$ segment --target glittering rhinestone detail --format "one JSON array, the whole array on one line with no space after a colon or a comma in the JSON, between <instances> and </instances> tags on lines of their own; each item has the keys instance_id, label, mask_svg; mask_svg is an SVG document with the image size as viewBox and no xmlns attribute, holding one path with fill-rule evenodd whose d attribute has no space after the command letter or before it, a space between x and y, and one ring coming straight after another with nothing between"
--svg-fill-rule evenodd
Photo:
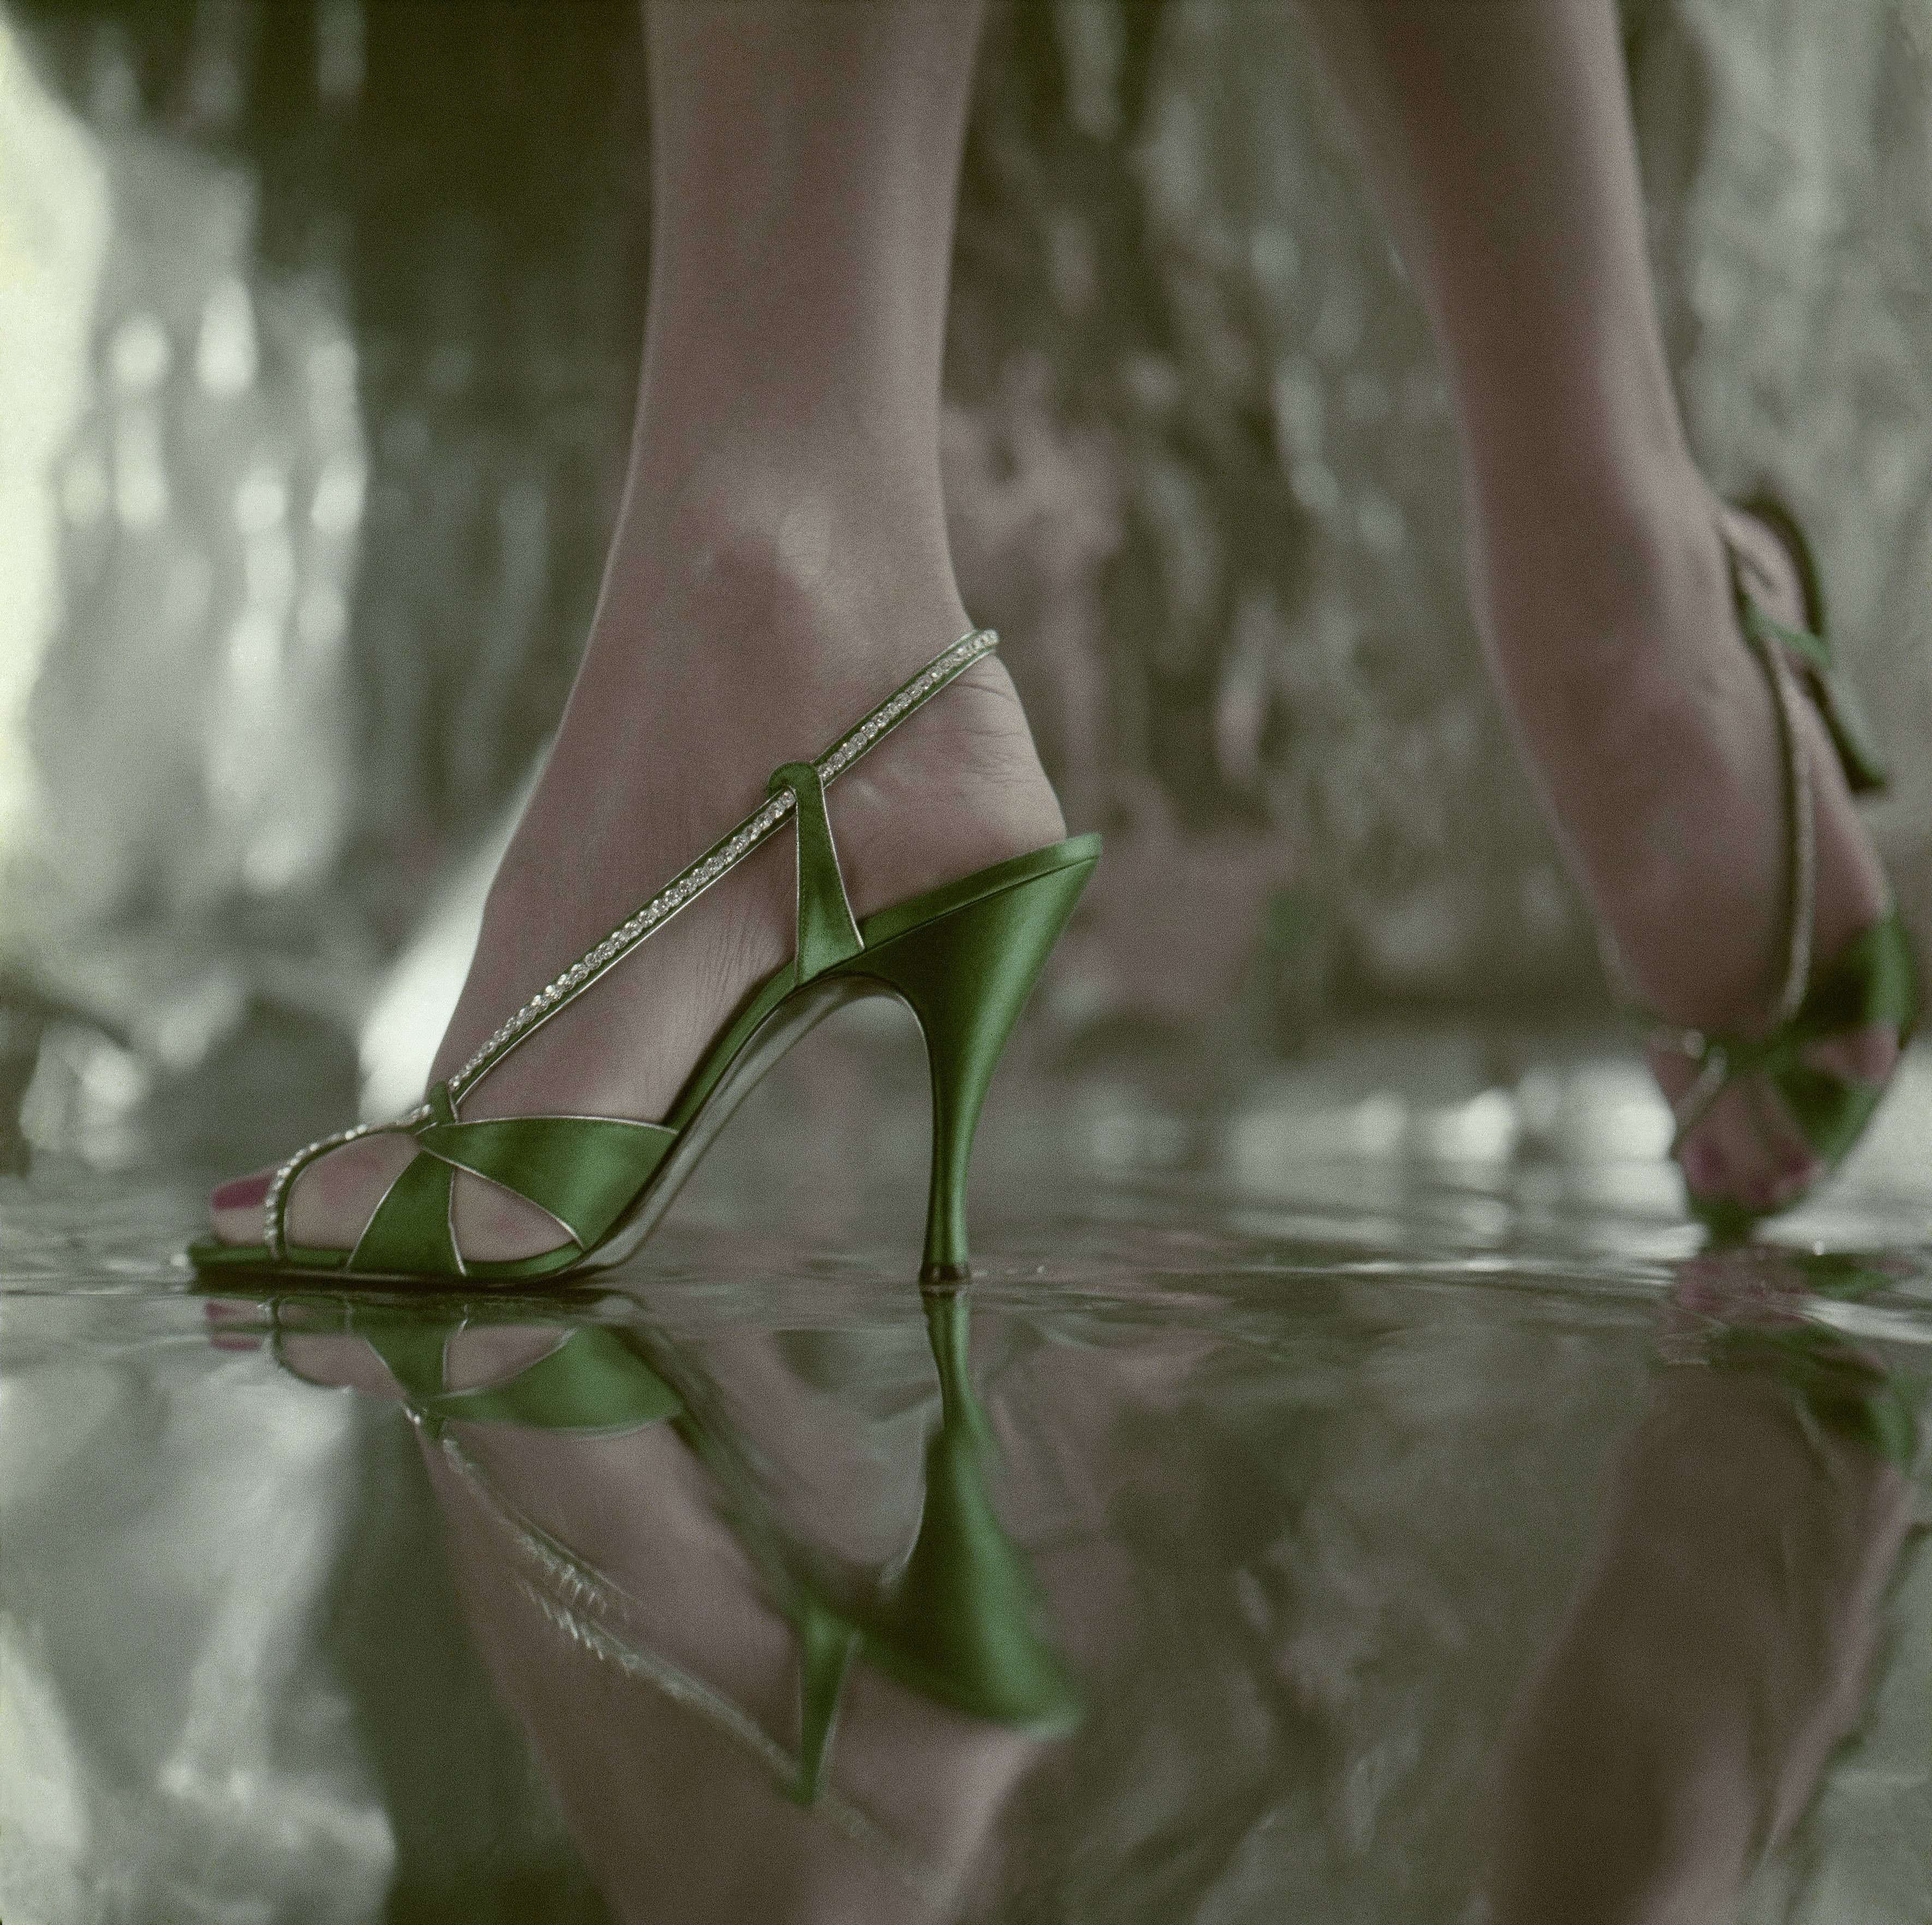
<instances>
[{"instance_id":1,"label":"glittering rhinestone detail","mask_svg":"<svg viewBox=\"0 0 1932 1925\"><path fill-rule=\"evenodd\" d=\"M796 808L796 795L786 789L773 796L623 923L527 1001L447 1081L447 1095L454 1105L517 1040L578 994L776 832ZM962 637L852 729L813 764L823 783L830 784L906 717L968 667L998 647L998 635L982 629ZM410 1129L430 1120L432 1112L427 1103L388 1123L363 1123L309 1144L275 1171L264 1200L266 1247L278 1261L286 1255L282 1210L287 1186L308 1163L350 1142L375 1133Z\"/></svg>"},{"instance_id":2,"label":"glittering rhinestone detail","mask_svg":"<svg viewBox=\"0 0 1932 1925\"><path fill-rule=\"evenodd\" d=\"M452 1101L460 1098L512 1043L574 996L758 847L788 819L796 806L796 797L788 789L772 797L627 920L519 1009L448 1080ZM962 637L850 730L814 763L821 780L827 784L849 767L895 726L963 670L998 646L995 633L985 629Z\"/></svg>"}]
</instances>

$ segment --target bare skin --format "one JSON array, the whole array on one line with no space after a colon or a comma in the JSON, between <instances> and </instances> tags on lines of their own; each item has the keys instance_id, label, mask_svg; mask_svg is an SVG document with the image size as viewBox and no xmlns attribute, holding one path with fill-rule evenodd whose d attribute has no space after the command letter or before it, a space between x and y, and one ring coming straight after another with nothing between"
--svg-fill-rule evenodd
<instances>
[{"instance_id":1,"label":"bare skin","mask_svg":"<svg viewBox=\"0 0 1932 1925\"><path fill-rule=\"evenodd\" d=\"M1304 19L1345 105L1432 324L1460 425L1472 601L1494 682L1567 859L1634 999L1674 1026L1758 1033L1770 1027L1783 971L1785 907L1780 772L1769 692L1736 631L1714 497L1688 453L1657 328L1616 17L1606 0L1492 0L1452 5L1415 0L1301 0ZM1806 1147L1767 1087L1757 1082L1730 1091L1690 1135L1682 1159L1694 1193L1765 1207L1793 1193L1816 1174ZM1817 807L1818 890L1814 952L1822 971L1886 907L1886 883L1822 728L1806 704L1805 730ZM1732 514L1727 523L1769 577L1776 614L1802 622L1802 602L1793 562L1767 528ZM1897 1054L1888 1028L1819 1048L1814 1060L1841 1075L1881 1078ZM1684 1057L1654 1048L1652 1066L1672 1101L1695 1074Z\"/></svg>"},{"instance_id":2,"label":"bare skin","mask_svg":"<svg viewBox=\"0 0 1932 1925\"><path fill-rule=\"evenodd\" d=\"M946 548L937 454L939 377L954 190L978 15L974 6L666 2L647 13L653 91L654 273L630 481L584 665L554 752L493 890L476 957L433 1074L446 1075L511 1012L753 806L778 763L812 754L966 627ZM1434 327L1461 430L1473 600L1494 680L1563 849L1632 995L1674 1026L1754 1033L1772 1021L1784 943L1780 778L1768 694L1736 631L1712 495L1688 452L1657 333L1616 22L1606 0L1491 0L1480 6L1305 0L1310 33L1346 105ZM658 1118L730 1010L790 952L791 853L784 835L652 941L477 1088L466 1116L565 1111ZM831 809L859 913L1060 836L1062 820L1004 670L982 664L835 787ZM1682 1160L1694 1194L1768 1207L1816 1174L1794 1126L1761 1082L1733 1088L1690 1135ZM1886 906L1884 879L1821 730L1807 714L1820 862L1814 952L1822 970ZM294 1188L288 1227L299 1243L346 1247L411 1151L401 1138L374 1138L312 1165ZM458 1177L455 1229L470 1258L532 1255L557 1240L550 1219L476 1179ZM1820 1066L1874 1080L1890 1069L1897 1040L1885 1029L1816 1048ZM215 1193L217 1234L257 1240L265 1174ZM1791 618L1801 614L1792 560L1762 526L1736 522ZM1689 1087L1689 1060L1660 1047L1652 1065L1667 1097Z\"/></svg>"}]
</instances>

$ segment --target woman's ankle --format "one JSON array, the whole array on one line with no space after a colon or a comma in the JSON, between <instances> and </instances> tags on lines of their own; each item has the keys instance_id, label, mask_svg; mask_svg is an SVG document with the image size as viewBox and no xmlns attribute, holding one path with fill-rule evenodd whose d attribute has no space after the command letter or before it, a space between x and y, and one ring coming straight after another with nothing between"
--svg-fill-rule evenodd
<instances>
[{"instance_id":1,"label":"woman's ankle","mask_svg":"<svg viewBox=\"0 0 1932 1925\"><path fill-rule=\"evenodd\" d=\"M714 462L695 466L664 484L634 481L616 540L590 645L594 652L620 651L662 687L692 676L791 689L804 677L844 709L861 697L868 706L970 626L954 578L937 487L886 475L875 484L841 486L836 477L790 478L769 466L746 473Z\"/></svg>"},{"instance_id":2,"label":"woman's ankle","mask_svg":"<svg viewBox=\"0 0 1932 1925\"><path fill-rule=\"evenodd\" d=\"M1688 458L1576 473L1526 499L1514 493L1469 488L1468 541L1472 602L1493 664L1508 688L1523 690L1650 670L1688 674L1707 647L1729 645L1729 575L1718 526L1719 501Z\"/></svg>"}]
</instances>

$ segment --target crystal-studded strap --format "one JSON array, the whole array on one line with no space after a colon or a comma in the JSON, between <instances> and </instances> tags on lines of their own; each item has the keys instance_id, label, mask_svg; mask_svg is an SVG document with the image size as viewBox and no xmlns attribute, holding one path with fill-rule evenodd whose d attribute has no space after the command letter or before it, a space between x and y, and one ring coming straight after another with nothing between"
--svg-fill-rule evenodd
<instances>
[{"instance_id":1,"label":"crystal-studded strap","mask_svg":"<svg viewBox=\"0 0 1932 1925\"><path fill-rule=\"evenodd\" d=\"M759 847L789 818L796 805L796 793L788 787L777 793L679 874L638 911L526 1003L448 1079L451 1101L460 1101L492 1067L642 942ZM830 784L904 720L998 644L997 634L982 628L962 637L857 723L812 763L823 783Z\"/></svg>"}]
</instances>

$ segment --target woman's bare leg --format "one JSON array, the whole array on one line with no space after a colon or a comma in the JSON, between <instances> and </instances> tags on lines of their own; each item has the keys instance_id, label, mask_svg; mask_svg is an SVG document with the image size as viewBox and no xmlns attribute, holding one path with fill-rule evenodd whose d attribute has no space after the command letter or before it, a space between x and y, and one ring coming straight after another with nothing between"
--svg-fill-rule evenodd
<instances>
[{"instance_id":1,"label":"woman's bare leg","mask_svg":"<svg viewBox=\"0 0 1932 1925\"><path fill-rule=\"evenodd\" d=\"M913 0L664 0L646 10L652 104L652 261L643 372L628 484L591 637L557 742L490 896L478 949L433 1074L446 1076L512 1012L761 800L772 769L815 753L968 627L949 559L938 468L940 382L955 195L980 8ZM790 954L792 853L778 837L478 1086L467 1116L544 1111L661 1117L706 1042L751 985ZM984 662L840 781L831 805L858 914L1064 833L1005 671ZM347 1245L410 1148L392 1137L356 1144L310 1168L293 1195L290 1233L296 1243ZM459 1176L456 1228L470 1255L515 1255L554 1244L556 1225L504 1193ZM217 1228L237 1241L260 1235L260 1179L218 1193Z\"/></svg>"},{"instance_id":2,"label":"woman's bare leg","mask_svg":"<svg viewBox=\"0 0 1932 1925\"><path fill-rule=\"evenodd\" d=\"M1452 396L1462 451L1472 597L1494 679L1569 862L1636 997L1663 1018L1690 1027L1751 1030L1769 1024L1782 970L1784 904L1782 783L1768 690L1736 634L1713 498L1687 450L1655 322L1617 22L1610 0L1302 0L1306 23L1346 106L1431 321ZM1685 1145L1686 1177L1699 1194L1768 1203L1810 1173L1804 1144L1760 1084L1730 1093ZM1882 909L1883 879L1820 728L1808 742L1819 800L1820 881L1814 954L1826 964ZM1895 1049L1886 1030L1819 1053L1842 1073L1882 1075ZM1759 524L1736 521L1736 531L1785 586L1787 615L1802 615L1791 560ZM1652 1063L1673 1099L1691 1080L1685 1059L1658 1053Z\"/></svg>"}]
</instances>

